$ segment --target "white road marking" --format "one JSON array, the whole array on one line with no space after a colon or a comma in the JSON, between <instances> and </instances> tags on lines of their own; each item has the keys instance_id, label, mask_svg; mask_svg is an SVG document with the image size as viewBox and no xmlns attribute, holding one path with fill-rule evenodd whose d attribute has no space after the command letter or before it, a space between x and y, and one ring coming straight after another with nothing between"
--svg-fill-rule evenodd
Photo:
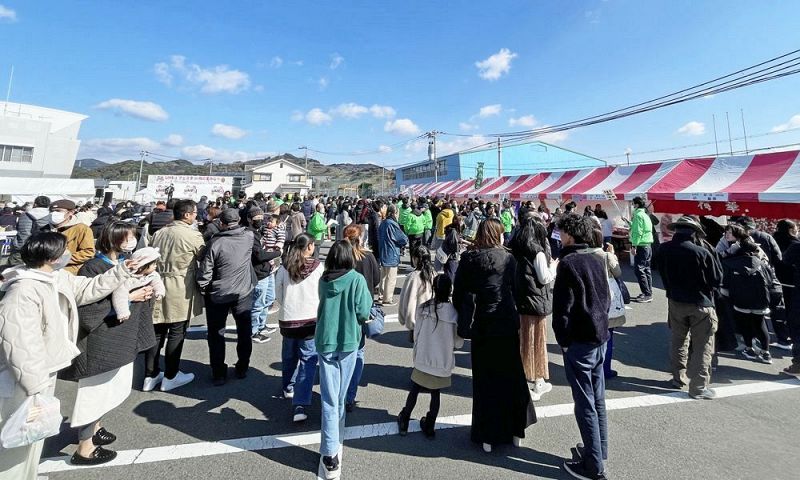
<instances>
[{"instance_id":1,"label":"white road marking","mask_svg":"<svg viewBox=\"0 0 800 480\"><path fill-rule=\"evenodd\" d=\"M111 462L95 467L79 467L69 464L69 455L46 459L41 462L38 472L43 474L89 468L101 468L131 465L252 451L267 450L294 446L303 447L320 444L320 431L296 434L272 435L225 440L214 442L203 442L120 451L116 459ZM606 400L607 410L617 410L675 404L694 401L684 392L672 392L663 394L650 394ZM800 379L789 379L777 381L748 383L714 388L718 398L724 398L789 390L800 388ZM395 422L346 427L345 439L350 440L386 436L398 434L398 428ZM538 407L536 411L539 418L549 418L573 415L573 403ZM471 422L471 414L438 418L436 429L447 429L469 426ZM420 432L419 421L412 421L409 427L410 432ZM715 403L711 401L706 404L711 406Z\"/></svg>"},{"instance_id":2,"label":"white road marking","mask_svg":"<svg viewBox=\"0 0 800 480\"><path fill-rule=\"evenodd\" d=\"M197 325L187 328L187 333L198 333L207 331L207 325ZM398 314L387 314L385 317L385 323L398 323ZM226 331L231 331L235 332L236 328L235 324L226 324ZM280 326L276 323L267 324L267 327L277 328Z\"/></svg>"}]
</instances>

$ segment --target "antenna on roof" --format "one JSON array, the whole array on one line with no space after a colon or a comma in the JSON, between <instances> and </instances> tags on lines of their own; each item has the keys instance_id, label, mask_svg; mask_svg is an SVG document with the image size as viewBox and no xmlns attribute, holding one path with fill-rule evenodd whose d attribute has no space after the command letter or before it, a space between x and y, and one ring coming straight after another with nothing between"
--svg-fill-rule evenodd
<instances>
[{"instance_id":1,"label":"antenna on roof","mask_svg":"<svg viewBox=\"0 0 800 480\"><path fill-rule=\"evenodd\" d=\"M4 117L6 114L7 110L11 92L12 85L13 79L14 67L12 64L11 69L10 76L8 84L6 100L4 106Z\"/></svg>"}]
</instances>

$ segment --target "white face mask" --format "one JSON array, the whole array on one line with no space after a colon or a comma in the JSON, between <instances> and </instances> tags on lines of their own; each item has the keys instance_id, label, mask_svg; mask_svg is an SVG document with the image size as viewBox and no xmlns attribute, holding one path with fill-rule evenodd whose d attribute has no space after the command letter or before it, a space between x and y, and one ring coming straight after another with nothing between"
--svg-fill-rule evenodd
<instances>
[{"instance_id":1,"label":"white face mask","mask_svg":"<svg viewBox=\"0 0 800 480\"><path fill-rule=\"evenodd\" d=\"M54 211L50 213L50 223L53 225L58 225L62 223L66 220L66 213L64 212L58 211Z\"/></svg>"},{"instance_id":2,"label":"white face mask","mask_svg":"<svg viewBox=\"0 0 800 480\"><path fill-rule=\"evenodd\" d=\"M68 250L65 251L55 264L51 265L54 270L58 270L62 269L67 266L71 258L72 253Z\"/></svg>"},{"instance_id":3,"label":"white face mask","mask_svg":"<svg viewBox=\"0 0 800 480\"><path fill-rule=\"evenodd\" d=\"M131 252L136 248L138 241L134 238L132 238L123 243L122 247L121 245L121 250L124 252Z\"/></svg>"}]
</instances>

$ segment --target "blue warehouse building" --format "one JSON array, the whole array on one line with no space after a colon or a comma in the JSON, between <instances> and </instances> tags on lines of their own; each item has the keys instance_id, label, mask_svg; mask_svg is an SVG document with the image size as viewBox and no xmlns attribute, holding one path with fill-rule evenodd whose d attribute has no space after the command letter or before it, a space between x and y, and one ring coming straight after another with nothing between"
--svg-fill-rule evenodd
<instances>
[{"instance_id":1,"label":"blue warehouse building","mask_svg":"<svg viewBox=\"0 0 800 480\"><path fill-rule=\"evenodd\" d=\"M605 161L540 141L507 146L501 145L502 175L513 176L547 171L570 170L597 167L605 163ZM481 165L483 169L483 178L490 178L500 176L498 169L498 151L496 147L452 154L438 158L438 182L475 178ZM434 182L435 176L432 162L427 160L415 164L396 169L396 182L401 191L404 186Z\"/></svg>"}]
</instances>

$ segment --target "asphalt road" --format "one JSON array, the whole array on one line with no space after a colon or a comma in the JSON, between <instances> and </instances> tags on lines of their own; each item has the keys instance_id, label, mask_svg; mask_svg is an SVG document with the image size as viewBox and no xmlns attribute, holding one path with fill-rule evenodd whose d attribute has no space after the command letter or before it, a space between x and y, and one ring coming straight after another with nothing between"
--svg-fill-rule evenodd
<instances>
[{"instance_id":1,"label":"asphalt road","mask_svg":"<svg viewBox=\"0 0 800 480\"><path fill-rule=\"evenodd\" d=\"M799 479L800 381L779 374L791 358L774 349L775 364L769 366L723 355L712 379L724 397L713 401L695 401L669 388L666 302L663 291L657 288L653 304L631 306L625 326L617 331L614 358L619 377L608 382L610 451L607 473L613 479ZM190 333L184 351L182 370L196 373L195 382L171 392L141 392L142 360L138 361L134 389L127 401L104 418L104 426L119 437L111 447L121 452L113 464L94 468L72 468L64 459L74 451L78 435L65 423L62 433L46 442L40 474L54 480L169 478L239 479L314 479L317 475L320 410L317 385L307 421L300 425L292 423L290 402L280 398L280 337L277 333L269 343L254 346L250 373L245 380L231 379L224 387L212 387L204 332ZM551 381L555 387L536 404L541 420L527 430L522 448L500 447L488 455L468 439L471 392L469 341L458 355L451 389L444 391L436 440L426 440L420 432L398 437L393 422L405 399L410 380L411 345L404 327L390 322L384 335L367 343L367 358L356 410L347 416L348 436L343 455L343 479L404 478L436 479L543 478L570 478L560 467L579 438L561 358L550 331L549 344ZM75 383L59 382L56 393L62 400L62 412L67 415L73 410ZM413 417L425 415L428 397L422 393ZM235 362L234 332L229 332L228 364ZM639 294L631 272L626 271L629 288L634 295ZM205 321L200 316L191 325L202 326Z\"/></svg>"}]
</instances>

